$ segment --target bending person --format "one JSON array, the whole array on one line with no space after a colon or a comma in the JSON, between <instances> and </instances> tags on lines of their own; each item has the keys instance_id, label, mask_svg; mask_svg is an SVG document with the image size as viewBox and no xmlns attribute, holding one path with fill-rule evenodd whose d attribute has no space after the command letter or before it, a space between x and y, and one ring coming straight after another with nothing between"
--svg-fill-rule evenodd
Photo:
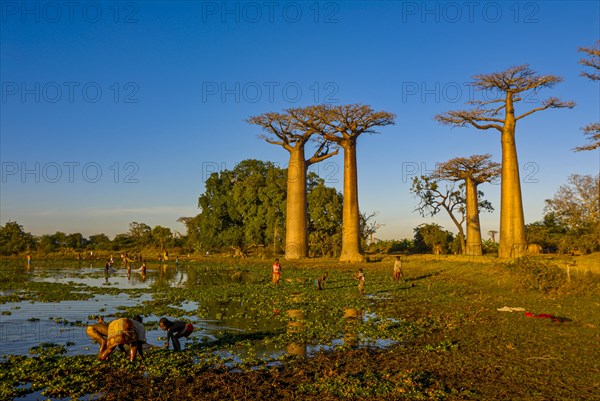
<instances>
[{"instance_id":1,"label":"bending person","mask_svg":"<svg viewBox=\"0 0 600 401\"><path fill-rule=\"evenodd\" d=\"M130 349L130 361L134 361L139 352L140 359L143 359L143 345L146 341L146 331L141 321L142 321L141 317L137 316L132 319L126 318L117 319L111 322L108 326L108 332L106 346L103 352L100 353L99 358L101 360L107 360L116 347L128 345Z\"/></svg>"},{"instance_id":2,"label":"bending person","mask_svg":"<svg viewBox=\"0 0 600 401\"><path fill-rule=\"evenodd\" d=\"M180 351L181 349L179 338L183 337L187 338L195 330L192 324L177 320L173 322L164 317L159 320L159 325L162 330L167 330L167 340L164 347L169 348L169 341L172 340L175 351Z\"/></svg>"},{"instance_id":3,"label":"bending person","mask_svg":"<svg viewBox=\"0 0 600 401\"><path fill-rule=\"evenodd\" d=\"M94 324L87 327L86 332L87 335L100 346L98 354L99 358L106 348L107 339L108 335L108 324L104 322L103 318L99 316L97 323Z\"/></svg>"}]
</instances>

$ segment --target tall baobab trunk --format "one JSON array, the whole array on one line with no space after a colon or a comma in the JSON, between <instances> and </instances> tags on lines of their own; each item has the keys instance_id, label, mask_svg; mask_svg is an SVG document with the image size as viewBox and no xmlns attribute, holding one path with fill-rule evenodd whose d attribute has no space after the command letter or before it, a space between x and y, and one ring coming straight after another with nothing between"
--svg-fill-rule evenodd
<instances>
[{"instance_id":1,"label":"tall baobab trunk","mask_svg":"<svg viewBox=\"0 0 600 401\"><path fill-rule=\"evenodd\" d=\"M304 146L296 146L290 150L290 156L288 168L287 190L286 211L286 236L285 259L298 259L306 257L308 249L307 243L306 196L306 178L307 162L305 161Z\"/></svg>"},{"instance_id":2,"label":"tall baobab trunk","mask_svg":"<svg viewBox=\"0 0 600 401\"><path fill-rule=\"evenodd\" d=\"M389 125L394 123L395 114L384 112L375 112L370 106L357 104L336 106L322 105L310 109L311 118L305 120L305 126L312 131L320 134L325 140L336 144L344 149L344 171L342 247L340 261L351 262L358 262L364 260L360 248L360 217L358 201L358 195L356 145L357 138L364 133L375 133L375 127Z\"/></svg>"},{"instance_id":3,"label":"tall baobab trunk","mask_svg":"<svg viewBox=\"0 0 600 401\"><path fill-rule=\"evenodd\" d=\"M540 106L516 116L515 112L514 103L527 99L526 93L535 93L544 88L550 88L562 81L561 77L550 75L538 75L526 65L512 66L505 71L486 74L475 75L474 88L481 90L498 90L506 95L504 104L498 107L499 99L468 102L476 105L475 109L450 111L436 116L437 120L444 124L462 127L468 124L480 130L495 129L501 133L502 155L500 231L499 258L517 258L523 255L527 247L525 233L525 229L517 154L515 140L515 130L517 121L535 113L551 108L571 108L575 106L574 102L563 102L554 96L542 101ZM504 118L497 116L503 108L505 114Z\"/></svg>"},{"instance_id":4,"label":"tall baobab trunk","mask_svg":"<svg viewBox=\"0 0 600 401\"><path fill-rule=\"evenodd\" d=\"M466 217L467 227L466 250L466 255L474 256L478 256L482 255L482 245L478 205L477 186L473 179L468 178L465 180L466 192Z\"/></svg>"},{"instance_id":5,"label":"tall baobab trunk","mask_svg":"<svg viewBox=\"0 0 600 401\"><path fill-rule=\"evenodd\" d=\"M305 161L305 145L317 131L308 126L306 120L310 120L314 117L308 112L311 108L287 109L284 113L277 113L271 112L249 118L247 122L261 126L266 133L260 136L268 143L281 146L290 153L288 167L286 211L286 226L285 255L286 259L299 259L307 257L308 252L307 229L307 205L306 182L308 166L326 159L338 153L338 150L330 152L328 140L320 141L313 156Z\"/></svg>"},{"instance_id":6,"label":"tall baobab trunk","mask_svg":"<svg viewBox=\"0 0 600 401\"><path fill-rule=\"evenodd\" d=\"M343 194L344 198L343 207L343 219L342 248L340 257L340 261L347 262L360 262L364 260L360 247L360 220L358 197L357 165L356 150L356 141L353 137L341 142L341 145L344 150L344 183Z\"/></svg>"},{"instance_id":7,"label":"tall baobab trunk","mask_svg":"<svg viewBox=\"0 0 600 401\"><path fill-rule=\"evenodd\" d=\"M515 121L513 101L511 93L507 93L506 102L506 118L501 136L502 148L501 202L500 221L500 233L499 252L498 254L500 258L517 258L523 255L527 247L520 181L519 168L515 138L516 119Z\"/></svg>"}]
</instances>

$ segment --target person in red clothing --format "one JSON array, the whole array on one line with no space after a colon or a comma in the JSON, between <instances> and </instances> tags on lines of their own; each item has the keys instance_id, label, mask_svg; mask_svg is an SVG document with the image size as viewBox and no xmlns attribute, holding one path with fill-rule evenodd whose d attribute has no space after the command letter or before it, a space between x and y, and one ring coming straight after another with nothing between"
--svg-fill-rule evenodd
<instances>
[{"instance_id":1,"label":"person in red clothing","mask_svg":"<svg viewBox=\"0 0 600 401\"><path fill-rule=\"evenodd\" d=\"M281 267L279 261L279 259L275 259L274 263L272 267L272 281L275 286L278 286L281 274Z\"/></svg>"}]
</instances>

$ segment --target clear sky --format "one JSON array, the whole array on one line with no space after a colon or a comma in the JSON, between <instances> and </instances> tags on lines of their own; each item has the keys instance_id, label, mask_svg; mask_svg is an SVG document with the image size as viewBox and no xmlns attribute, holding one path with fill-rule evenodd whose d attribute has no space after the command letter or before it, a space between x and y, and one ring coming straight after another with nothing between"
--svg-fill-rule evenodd
<instances>
[{"instance_id":1,"label":"clear sky","mask_svg":"<svg viewBox=\"0 0 600 401\"><path fill-rule=\"evenodd\" d=\"M515 110L519 114L536 106L535 101L551 96L578 102L574 109L546 110L518 122L517 139L526 223L542 219L544 202L573 174L599 174L600 152L571 152L572 148L585 142L580 127L600 119L599 85L579 76L581 69L579 47L591 47L600 37L600 3L596 1L478 1L471 2L285 1L270 2L154 1L29 2L1 1L1 72L0 153L1 158L0 225L14 219L31 233L80 232L87 236L102 232L110 236L127 231L132 220L185 232L177 218L198 214L197 201L207 174L249 158L270 160L285 168L288 155L283 149L258 139L259 128L244 122L250 115L319 103L360 103L397 114L396 125L383 128L379 135L362 136L358 142L359 200L363 212L377 212L376 220L384 225L375 236L382 239L412 237L412 229L420 223L434 221L455 232L449 218L421 218L414 210L417 204L409 190L411 177L453 157L487 153L500 160L499 132L442 126L433 120L434 114L463 107L474 95L467 85L474 74L488 73L527 63L538 73L560 75L565 82L535 95ZM342 156L337 156L313 167L330 185L342 190ZM499 227L499 211L482 216L483 233ZM499 184L479 187L499 210Z\"/></svg>"}]
</instances>

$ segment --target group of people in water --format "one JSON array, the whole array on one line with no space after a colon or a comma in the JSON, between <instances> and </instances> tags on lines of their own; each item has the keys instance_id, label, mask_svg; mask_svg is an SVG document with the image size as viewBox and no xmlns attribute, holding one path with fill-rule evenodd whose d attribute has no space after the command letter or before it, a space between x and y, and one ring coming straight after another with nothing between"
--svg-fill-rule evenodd
<instances>
[{"instance_id":1,"label":"group of people in water","mask_svg":"<svg viewBox=\"0 0 600 401\"><path fill-rule=\"evenodd\" d=\"M129 354L129 358L132 363L139 354L140 359L144 360L144 347L147 346L146 332L141 315L137 315L131 318L118 318L107 324L101 316L96 323L87 327L86 332L91 339L99 344L98 358L102 361L107 360L113 351L118 348L124 352ZM167 332L167 338L164 345L167 349L172 341L174 351L181 351L181 346L179 339L183 337L188 338L194 330L194 326L190 323L177 320L172 321L164 317L159 320L159 327Z\"/></svg>"},{"instance_id":2,"label":"group of people in water","mask_svg":"<svg viewBox=\"0 0 600 401\"><path fill-rule=\"evenodd\" d=\"M396 281L404 280L404 276L402 268L402 262L400 256L396 256L393 268L393 280ZM282 267L281 267L279 259L276 258L272 266L272 281L275 286L278 286L281 278ZM358 290L360 295L365 295L365 275L363 269L360 267L354 277L358 282ZM318 290L325 290L325 283L328 277L328 272L325 272L323 275L315 280L315 288Z\"/></svg>"},{"instance_id":3,"label":"group of people in water","mask_svg":"<svg viewBox=\"0 0 600 401\"><path fill-rule=\"evenodd\" d=\"M146 340L146 331L141 316L137 315L131 318L119 318L107 323L100 317L95 324L88 326L86 333L93 340L99 344L98 359L107 360L113 351L117 348L129 354L130 361L134 361L139 354L140 359L144 359L144 346L148 347ZM175 351L181 351L181 346L179 339L189 337L194 330L194 326L190 323L178 320L172 321L163 316L158 323L160 328L168 333L164 347L168 349L171 342ZM401 257L397 256L394 262L392 277L394 281L404 280ZM282 274L282 269L279 259L275 259L272 268L272 283L278 287ZM353 277L358 281L358 290L360 295L365 295L365 274L362 268L359 268ZM314 281L316 290L324 290L328 275L328 271ZM107 272L113 269L112 265L115 261L111 258L107 262L105 268ZM146 264L144 261L138 271L146 274ZM128 274L131 267L127 264Z\"/></svg>"},{"instance_id":4,"label":"group of people in water","mask_svg":"<svg viewBox=\"0 0 600 401\"><path fill-rule=\"evenodd\" d=\"M110 273L115 273L119 270L113 267L114 263L114 259L111 255L110 259L107 259L104 269L105 275L107 278ZM121 255L123 262L122 267L126 267L128 279L130 275L132 270L130 263L134 260L129 259L125 253L125 256ZM141 273L143 278L145 279L147 268L146 262L143 260L141 260L142 264L139 268L133 270L133 271Z\"/></svg>"}]
</instances>

